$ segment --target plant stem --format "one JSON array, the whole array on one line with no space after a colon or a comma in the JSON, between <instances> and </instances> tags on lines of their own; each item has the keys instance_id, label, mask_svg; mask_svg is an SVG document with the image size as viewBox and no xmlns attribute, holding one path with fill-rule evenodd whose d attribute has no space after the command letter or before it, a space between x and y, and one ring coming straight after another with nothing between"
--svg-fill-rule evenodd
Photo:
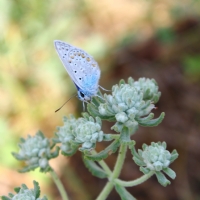
<instances>
[{"instance_id":1,"label":"plant stem","mask_svg":"<svg viewBox=\"0 0 200 200\"><path fill-rule=\"evenodd\" d=\"M113 180L117 178L120 174L125 158L127 149L127 143L126 145L125 143L121 145L120 148L117 160L115 165L114 170L110 177L109 176L109 181L111 182L108 182L100 194L97 198L96 200L104 200L106 199L113 188L114 187L113 182Z\"/></svg>"},{"instance_id":2,"label":"plant stem","mask_svg":"<svg viewBox=\"0 0 200 200\"><path fill-rule=\"evenodd\" d=\"M115 139L119 139L120 137L120 135L118 134L111 134L111 138Z\"/></svg>"},{"instance_id":3,"label":"plant stem","mask_svg":"<svg viewBox=\"0 0 200 200\"><path fill-rule=\"evenodd\" d=\"M138 185L144 182L150 178L150 177L154 175L154 172L152 171L150 172L147 174L146 174L139 178L135 180L131 181L123 181L119 179L114 180L114 182L122 186L126 187L130 187Z\"/></svg>"},{"instance_id":4,"label":"plant stem","mask_svg":"<svg viewBox=\"0 0 200 200\"><path fill-rule=\"evenodd\" d=\"M98 162L104 170L108 175L111 175L112 172L108 166L105 162L104 160L100 160L102 161L98 161ZM92 154L94 155L98 153L94 150L92 150Z\"/></svg>"},{"instance_id":5,"label":"plant stem","mask_svg":"<svg viewBox=\"0 0 200 200\"><path fill-rule=\"evenodd\" d=\"M62 200L69 200L68 196L66 192L62 183L57 175L53 169L51 167L50 173L59 191L62 198Z\"/></svg>"}]
</instances>

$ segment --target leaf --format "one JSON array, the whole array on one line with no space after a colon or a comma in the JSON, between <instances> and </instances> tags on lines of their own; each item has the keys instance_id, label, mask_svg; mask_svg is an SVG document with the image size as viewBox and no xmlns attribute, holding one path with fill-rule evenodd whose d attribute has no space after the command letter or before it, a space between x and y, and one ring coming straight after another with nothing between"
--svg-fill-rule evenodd
<instances>
[{"instance_id":1,"label":"leaf","mask_svg":"<svg viewBox=\"0 0 200 200\"><path fill-rule=\"evenodd\" d=\"M136 121L140 124L141 123L145 123L152 119L153 119L154 115L155 114L151 113L146 117L140 118L136 118Z\"/></svg>"},{"instance_id":2,"label":"leaf","mask_svg":"<svg viewBox=\"0 0 200 200\"><path fill-rule=\"evenodd\" d=\"M175 150L173 150L171 154L170 163L175 162L173 161L177 159L179 155L177 151Z\"/></svg>"},{"instance_id":3,"label":"leaf","mask_svg":"<svg viewBox=\"0 0 200 200\"><path fill-rule=\"evenodd\" d=\"M151 127L156 126L161 123L164 118L165 114L164 112L162 113L161 114L157 119L154 119L144 123L142 122L137 122L142 126L147 127Z\"/></svg>"},{"instance_id":4,"label":"leaf","mask_svg":"<svg viewBox=\"0 0 200 200\"><path fill-rule=\"evenodd\" d=\"M4 200L12 200L12 199L5 196L2 196L1 199Z\"/></svg>"},{"instance_id":5,"label":"leaf","mask_svg":"<svg viewBox=\"0 0 200 200\"><path fill-rule=\"evenodd\" d=\"M175 179L176 175L176 174L172 169L168 167L169 168L163 169L163 172L167 174L170 178Z\"/></svg>"},{"instance_id":6,"label":"leaf","mask_svg":"<svg viewBox=\"0 0 200 200\"><path fill-rule=\"evenodd\" d=\"M114 139L113 135L112 137L113 134L109 134L107 133L103 135L103 140L106 141L110 141Z\"/></svg>"},{"instance_id":7,"label":"leaf","mask_svg":"<svg viewBox=\"0 0 200 200\"><path fill-rule=\"evenodd\" d=\"M165 176L162 172L159 172L155 171L156 176L158 181L161 185L165 187L171 183Z\"/></svg>"},{"instance_id":8,"label":"leaf","mask_svg":"<svg viewBox=\"0 0 200 200\"><path fill-rule=\"evenodd\" d=\"M133 159L136 165L137 164L139 166L145 166L145 164L142 160L137 157L134 156Z\"/></svg>"},{"instance_id":9,"label":"leaf","mask_svg":"<svg viewBox=\"0 0 200 200\"><path fill-rule=\"evenodd\" d=\"M140 167L139 169L142 173L147 174L151 171L149 169L144 167Z\"/></svg>"},{"instance_id":10,"label":"leaf","mask_svg":"<svg viewBox=\"0 0 200 200\"><path fill-rule=\"evenodd\" d=\"M18 170L18 172L23 173L31 171L33 171L38 167L40 166L38 164L34 164L36 165L26 166L22 169Z\"/></svg>"},{"instance_id":11,"label":"leaf","mask_svg":"<svg viewBox=\"0 0 200 200\"><path fill-rule=\"evenodd\" d=\"M22 161L24 160L24 157L21 156L17 153L13 152L11 153L15 159Z\"/></svg>"},{"instance_id":12,"label":"leaf","mask_svg":"<svg viewBox=\"0 0 200 200\"><path fill-rule=\"evenodd\" d=\"M41 136L44 140L45 137L43 133L41 132L43 131L38 130L36 134L36 135Z\"/></svg>"},{"instance_id":13,"label":"leaf","mask_svg":"<svg viewBox=\"0 0 200 200\"><path fill-rule=\"evenodd\" d=\"M19 192L21 188L19 187L15 187L14 190L16 193L20 193Z\"/></svg>"},{"instance_id":14,"label":"leaf","mask_svg":"<svg viewBox=\"0 0 200 200\"><path fill-rule=\"evenodd\" d=\"M120 196L121 198L121 200L135 200L137 199L133 197L124 187L117 184L116 183L115 188L117 192Z\"/></svg>"},{"instance_id":15,"label":"leaf","mask_svg":"<svg viewBox=\"0 0 200 200\"><path fill-rule=\"evenodd\" d=\"M89 120L89 116L90 117L88 113L86 112L82 112L82 116L87 120Z\"/></svg>"},{"instance_id":16,"label":"leaf","mask_svg":"<svg viewBox=\"0 0 200 200\"><path fill-rule=\"evenodd\" d=\"M87 159L95 161L99 161L108 157L109 154L114 153L116 152L120 144L119 140L116 140L112 142L107 148L100 152L94 155L90 155L89 156L88 151L84 151L84 155L86 160Z\"/></svg>"},{"instance_id":17,"label":"leaf","mask_svg":"<svg viewBox=\"0 0 200 200\"><path fill-rule=\"evenodd\" d=\"M34 186L34 191L36 199L37 198L39 198L40 194L40 190L39 183L34 180L33 182Z\"/></svg>"},{"instance_id":18,"label":"leaf","mask_svg":"<svg viewBox=\"0 0 200 200\"><path fill-rule=\"evenodd\" d=\"M56 148L54 152L52 153L51 154L51 158L54 158L58 156L59 154L60 147L56 146Z\"/></svg>"},{"instance_id":19,"label":"leaf","mask_svg":"<svg viewBox=\"0 0 200 200\"><path fill-rule=\"evenodd\" d=\"M144 110L148 107L150 106L151 102L149 99L148 102L147 100L143 106L142 105L140 109L143 110Z\"/></svg>"},{"instance_id":20,"label":"leaf","mask_svg":"<svg viewBox=\"0 0 200 200\"><path fill-rule=\"evenodd\" d=\"M66 152L65 152L61 150L61 154L65 156L71 156L75 154L76 153L79 146L78 144L72 143L71 144L71 150L70 150Z\"/></svg>"},{"instance_id":21,"label":"leaf","mask_svg":"<svg viewBox=\"0 0 200 200\"><path fill-rule=\"evenodd\" d=\"M119 85L126 84L125 80L123 79L122 78L119 82Z\"/></svg>"},{"instance_id":22,"label":"leaf","mask_svg":"<svg viewBox=\"0 0 200 200\"><path fill-rule=\"evenodd\" d=\"M107 176L106 172L99 167L95 162L87 159L83 159L85 165L91 173L93 175L99 178L107 178Z\"/></svg>"},{"instance_id":23,"label":"leaf","mask_svg":"<svg viewBox=\"0 0 200 200\"><path fill-rule=\"evenodd\" d=\"M90 114L91 115L94 117L98 117L97 116L101 118L103 120L112 121L116 121L115 117L113 116L104 116L100 114L97 108L99 108L91 103L88 104L87 105L87 110Z\"/></svg>"},{"instance_id":24,"label":"leaf","mask_svg":"<svg viewBox=\"0 0 200 200\"><path fill-rule=\"evenodd\" d=\"M123 143L131 143L130 135L129 130L127 127L123 127L123 128L120 134L120 142Z\"/></svg>"},{"instance_id":25,"label":"leaf","mask_svg":"<svg viewBox=\"0 0 200 200\"><path fill-rule=\"evenodd\" d=\"M129 144L129 149L131 150L131 154L138 159L140 159L140 157L135 148L135 141L131 141L133 142Z\"/></svg>"}]
</instances>

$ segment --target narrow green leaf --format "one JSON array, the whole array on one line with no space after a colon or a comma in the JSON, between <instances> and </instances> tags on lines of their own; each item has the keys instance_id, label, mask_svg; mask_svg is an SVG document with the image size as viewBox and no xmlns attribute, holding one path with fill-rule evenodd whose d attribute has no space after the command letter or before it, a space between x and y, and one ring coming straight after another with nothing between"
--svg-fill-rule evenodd
<instances>
[{"instance_id":1,"label":"narrow green leaf","mask_svg":"<svg viewBox=\"0 0 200 200\"><path fill-rule=\"evenodd\" d=\"M15 187L14 190L17 194L20 190L22 188L20 187Z\"/></svg>"},{"instance_id":2,"label":"narrow green leaf","mask_svg":"<svg viewBox=\"0 0 200 200\"><path fill-rule=\"evenodd\" d=\"M133 139L130 144L129 142L129 148L132 152L132 148L135 152L135 147L134 147L136 143Z\"/></svg>"},{"instance_id":3,"label":"narrow green leaf","mask_svg":"<svg viewBox=\"0 0 200 200\"><path fill-rule=\"evenodd\" d=\"M112 134L104 134L103 136L103 140L106 141L110 141L114 139L112 136Z\"/></svg>"},{"instance_id":4,"label":"narrow green leaf","mask_svg":"<svg viewBox=\"0 0 200 200\"><path fill-rule=\"evenodd\" d=\"M88 113L86 112L82 112L82 116L86 119L89 120L89 116L90 117Z\"/></svg>"},{"instance_id":5,"label":"narrow green leaf","mask_svg":"<svg viewBox=\"0 0 200 200\"><path fill-rule=\"evenodd\" d=\"M144 110L148 107L150 107L148 106L152 103L151 102L150 100L146 101L144 105L139 109Z\"/></svg>"},{"instance_id":6,"label":"narrow green leaf","mask_svg":"<svg viewBox=\"0 0 200 200\"><path fill-rule=\"evenodd\" d=\"M91 173L93 175L97 177L102 179L107 177L107 175L105 171L101 168L93 161L87 159L83 159L85 165Z\"/></svg>"},{"instance_id":7,"label":"narrow green leaf","mask_svg":"<svg viewBox=\"0 0 200 200\"><path fill-rule=\"evenodd\" d=\"M59 154L60 147L56 146L56 148L54 152L52 153L51 154L51 158L54 158L58 156Z\"/></svg>"},{"instance_id":8,"label":"narrow green leaf","mask_svg":"<svg viewBox=\"0 0 200 200\"><path fill-rule=\"evenodd\" d=\"M155 172L157 179L160 184L165 187L171 183L165 176L162 172Z\"/></svg>"},{"instance_id":9,"label":"narrow green leaf","mask_svg":"<svg viewBox=\"0 0 200 200\"><path fill-rule=\"evenodd\" d=\"M66 152L62 151L61 152L62 155L67 156L71 156L75 154L79 146L78 144L71 144L72 146L71 145L71 150Z\"/></svg>"},{"instance_id":10,"label":"narrow green leaf","mask_svg":"<svg viewBox=\"0 0 200 200\"><path fill-rule=\"evenodd\" d=\"M147 174L151 171L149 169L144 167L140 167L139 170L145 174Z\"/></svg>"},{"instance_id":11,"label":"narrow green leaf","mask_svg":"<svg viewBox=\"0 0 200 200\"><path fill-rule=\"evenodd\" d=\"M109 154L114 153L116 152L120 144L119 140L116 140L112 142L107 148L100 152L95 155L90 155L89 156L88 151L83 152L85 153L84 157L85 155L85 159L87 159L95 161L99 161L108 157Z\"/></svg>"},{"instance_id":12,"label":"narrow green leaf","mask_svg":"<svg viewBox=\"0 0 200 200\"><path fill-rule=\"evenodd\" d=\"M131 142L129 130L127 127L123 127L123 128L120 134L120 142L123 143L130 143Z\"/></svg>"},{"instance_id":13,"label":"narrow green leaf","mask_svg":"<svg viewBox=\"0 0 200 200\"><path fill-rule=\"evenodd\" d=\"M152 119L153 119L154 115L155 114L151 113L146 117L140 118L136 118L136 121L140 124L141 123L145 123Z\"/></svg>"},{"instance_id":14,"label":"narrow green leaf","mask_svg":"<svg viewBox=\"0 0 200 200\"><path fill-rule=\"evenodd\" d=\"M165 150L167 147L167 146L166 142L162 142L161 144L164 148Z\"/></svg>"},{"instance_id":15,"label":"narrow green leaf","mask_svg":"<svg viewBox=\"0 0 200 200\"><path fill-rule=\"evenodd\" d=\"M99 117L103 120L112 121L116 121L115 117L113 116L104 116L100 114L96 106L95 107L92 103L88 103L90 104L87 104L87 110L90 114L91 115L94 117Z\"/></svg>"},{"instance_id":16,"label":"narrow green leaf","mask_svg":"<svg viewBox=\"0 0 200 200\"><path fill-rule=\"evenodd\" d=\"M23 173L31 171L33 171L38 167L40 166L38 164L34 164L36 165L27 166L22 169L18 170L18 172Z\"/></svg>"},{"instance_id":17,"label":"narrow green leaf","mask_svg":"<svg viewBox=\"0 0 200 200\"><path fill-rule=\"evenodd\" d=\"M125 80L123 79L122 79L119 81L119 85L124 84L126 84Z\"/></svg>"},{"instance_id":18,"label":"narrow green leaf","mask_svg":"<svg viewBox=\"0 0 200 200\"><path fill-rule=\"evenodd\" d=\"M29 188L24 184L21 185L21 187L25 190Z\"/></svg>"},{"instance_id":19,"label":"narrow green leaf","mask_svg":"<svg viewBox=\"0 0 200 200\"><path fill-rule=\"evenodd\" d=\"M5 196L2 196L1 199L4 200L12 200L12 199Z\"/></svg>"},{"instance_id":20,"label":"narrow green leaf","mask_svg":"<svg viewBox=\"0 0 200 200\"><path fill-rule=\"evenodd\" d=\"M143 122L139 123L141 126L147 127L151 127L156 126L161 123L164 118L165 114L164 112L162 113L161 114L157 119L154 119L144 123Z\"/></svg>"},{"instance_id":21,"label":"narrow green leaf","mask_svg":"<svg viewBox=\"0 0 200 200\"><path fill-rule=\"evenodd\" d=\"M145 166L145 164L142 160L137 157L134 156L133 159L135 163L139 166Z\"/></svg>"},{"instance_id":22,"label":"narrow green leaf","mask_svg":"<svg viewBox=\"0 0 200 200\"><path fill-rule=\"evenodd\" d=\"M179 155L177 151L175 150L173 150L171 154L170 163L175 162L173 161L177 159Z\"/></svg>"},{"instance_id":23,"label":"narrow green leaf","mask_svg":"<svg viewBox=\"0 0 200 200\"><path fill-rule=\"evenodd\" d=\"M128 84L132 86L133 82L134 84L134 79L131 77L129 77L128 80Z\"/></svg>"},{"instance_id":24,"label":"narrow green leaf","mask_svg":"<svg viewBox=\"0 0 200 200\"><path fill-rule=\"evenodd\" d=\"M175 179L176 175L176 174L172 169L168 167L169 168L163 169L163 173L164 171L170 178Z\"/></svg>"},{"instance_id":25,"label":"narrow green leaf","mask_svg":"<svg viewBox=\"0 0 200 200\"><path fill-rule=\"evenodd\" d=\"M140 157L135 148L135 141L131 141L133 142L129 144L129 149L131 150L131 154L138 159L140 159Z\"/></svg>"},{"instance_id":26,"label":"narrow green leaf","mask_svg":"<svg viewBox=\"0 0 200 200\"><path fill-rule=\"evenodd\" d=\"M42 131L38 130L36 134L36 135L41 136L44 140L45 137Z\"/></svg>"},{"instance_id":27,"label":"narrow green leaf","mask_svg":"<svg viewBox=\"0 0 200 200\"><path fill-rule=\"evenodd\" d=\"M24 160L24 157L23 157L18 154L14 152L10 153L12 154L14 158L21 161Z\"/></svg>"},{"instance_id":28,"label":"narrow green leaf","mask_svg":"<svg viewBox=\"0 0 200 200\"><path fill-rule=\"evenodd\" d=\"M34 180L33 182L34 186L34 191L36 199L37 198L39 198L40 194L40 190L39 183Z\"/></svg>"},{"instance_id":29,"label":"narrow green leaf","mask_svg":"<svg viewBox=\"0 0 200 200\"><path fill-rule=\"evenodd\" d=\"M136 198L131 195L124 187L117 184L116 183L115 188L116 190L119 195L120 195L121 199L122 200L136 200Z\"/></svg>"}]
</instances>

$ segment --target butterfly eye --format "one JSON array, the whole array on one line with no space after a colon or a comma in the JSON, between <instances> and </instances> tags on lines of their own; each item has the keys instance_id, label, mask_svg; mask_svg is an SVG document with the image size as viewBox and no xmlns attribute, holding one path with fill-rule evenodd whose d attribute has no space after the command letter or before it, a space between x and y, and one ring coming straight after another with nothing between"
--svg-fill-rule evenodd
<instances>
[{"instance_id":1,"label":"butterfly eye","mask_svg":"<svg viewBox=\"0 0 200 200\"><path fill-rule=\"evenodd\" d=\"M81 92L80 93L80 94L83 99L85 95Z\"/></svg>"}]
</instances>

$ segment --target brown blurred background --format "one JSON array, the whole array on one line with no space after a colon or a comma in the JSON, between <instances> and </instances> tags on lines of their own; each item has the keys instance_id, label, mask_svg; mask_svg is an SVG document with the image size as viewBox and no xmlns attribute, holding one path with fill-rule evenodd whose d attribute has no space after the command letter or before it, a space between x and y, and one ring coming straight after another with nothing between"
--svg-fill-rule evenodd
<instances>
[{"instance_id":1,"label":"brown blurred background","mask_svg":"<svg viewBox=\"0 0 200 200\"><path fill-rule=\"evenodd\" d=\"M179 157L170 167L177 173L176 179L171 181L171 185L164 188L153 177L141 185L127 189L139 200L153 199L170 200L177 200L200 199L200 175L199 171L200 163L199 159L200 145L199 129L200 123L200 33L200 2L193 0L177 1L164 0L160 1L109 0L94 1L90 0L64 1L49 1L1 0L0 5L0 107L1 114L0 121L1 146L0 163L0 195L6 195L16 187L24 183L33 188L32 180L40 182L42 193L53 199L60 200L58 192L48 174L41 174L37 171L23 174L17 172L21 164L12 157L11 152L18 150L17 144L20 137L25 137L29 134L34 135L38 129L42 130L47 137L53 137L56 127L62 125L62 117L72 113L79 117L82 110L82 103L75 98L57 113L53 112L76 91L74 86L58 57L54 49L53 40L58 39L68 42L83 49L92 55L98 62L102 72L100 83L104 88L109 89L121 79L127 79L130 75L136 80L141 77L154 78L158 83L162 95L155 111L157 117L163 110L166 114L165 120L157 127L151 128L142 128L132 137L136 142L136 147L140 148L143 143L166 141L168 145L168 150L178 149ZM95 199L107 181L92 177L83 164L79 151L74 157L68 158L62 156L52 161L52 165L60 176L72 200L91 200ZM136 179L142 175L137 166L133 163L131 154L128 153L125 165L121 175L121 179L128 180ZM118 154L114 154L105 161L112 167ZM105 122L103 127L105 132L110 132L111 123ZM120 199L114 190L108 200ZM97 146L98 151L109 144L104 143Z\"/></svg>"}]
</instances>

